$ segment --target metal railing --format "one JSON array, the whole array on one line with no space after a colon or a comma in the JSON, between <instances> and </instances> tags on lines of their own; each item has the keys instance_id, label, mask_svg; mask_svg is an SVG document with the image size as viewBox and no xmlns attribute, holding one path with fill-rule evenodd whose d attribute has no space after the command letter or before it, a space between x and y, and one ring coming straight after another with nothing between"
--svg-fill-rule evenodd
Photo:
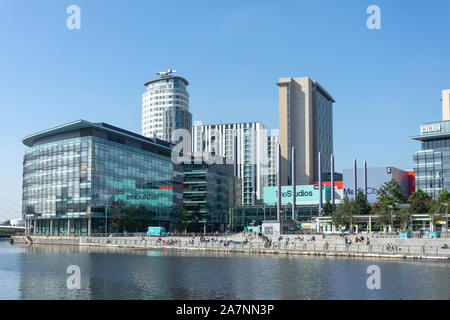
<instances>
[{"instance_id":1,"label":"metal railing","mask_svg":"<svg viewBox=\"0 0 450 320\"><path fill-rule=\"evenodd\" d=\"M240 251L251 252L255 251L262 252L296 252L333 253L350 253L394 255L433 255L442 256L450 258L450 248L446 248L442 246L418 245L395 245L389 246L385 244L344 244L316 242L273 242L271 243L259 241L255 242L242 242L217 240L207 242L183 238L176 241L167 239L158 239L147 237L143 237L139 239L121 238L105 238L87 237L82 240L85 244L104 245L112 245L128 247L149 248L165 248L196 249L226 251L231 251L235 250Z\"/></svg>"}]
</instances>

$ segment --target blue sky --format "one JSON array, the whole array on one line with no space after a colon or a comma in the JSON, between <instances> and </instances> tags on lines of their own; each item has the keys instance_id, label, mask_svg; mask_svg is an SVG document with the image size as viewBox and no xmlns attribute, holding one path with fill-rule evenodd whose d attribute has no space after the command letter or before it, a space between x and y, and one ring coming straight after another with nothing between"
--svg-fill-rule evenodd
<instances>
[{"instance_id":1,"label":"blue sky","mask_svg":"<svg viewBox=\"0 0 450 320\"><path fill-rule=\"evenodd\" d=\"M441 90L450 88L450 43L449 39L450 1L334 1L241 1L174 1L0 0L0 94L2 150L0 193L0 219L20 216L23 146L20 140L26 135L78 119L106 122L140 133L141 98L145 82L155 77L155 72L175 67L189 80L190 104L194 119L205 123L259 121L271 128L278 128L278 92L276 84L278 78L308 76L320 82L334 97L334 146L337 170L352 167L352 159L367 160L369 166L394 166L404 169L413 169L412 153L421 146L407 137L417 134L421 123L441 119ZM73 3L81 8L81 30L69 30L66 26L66 8ZM369 30L366 26L366 8L373 3L381 8L381 30Z\"/></svg>"}]
</instances>

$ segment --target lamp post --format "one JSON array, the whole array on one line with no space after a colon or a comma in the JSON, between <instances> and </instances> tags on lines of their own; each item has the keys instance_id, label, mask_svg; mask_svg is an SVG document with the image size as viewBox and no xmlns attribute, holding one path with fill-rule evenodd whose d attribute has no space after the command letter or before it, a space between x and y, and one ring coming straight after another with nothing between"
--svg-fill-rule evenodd
<instances>
[{"instance_id":1,"label":"lamp post","mask_svg":"<svg viewBox=\"0 0 450 320\"><path fill-rule=\"evenodd\" d=\"M388 205L388 207L390 210L390 221L389 232L393 231L392 230L393 220L393 207L392 205Z\"/></svg>"},{"instance_id":2,"label":"lamp post","mask_svg":"<svg viewBox=\"0 0 450 320\"><path fill-rule=\"evenodd\" d=\"M446 216L446 234L448 231L448 209L449 205L447 202L443 203L443 204L446 208L446 214L445 212Z\"/></svg>"}]
</instances>

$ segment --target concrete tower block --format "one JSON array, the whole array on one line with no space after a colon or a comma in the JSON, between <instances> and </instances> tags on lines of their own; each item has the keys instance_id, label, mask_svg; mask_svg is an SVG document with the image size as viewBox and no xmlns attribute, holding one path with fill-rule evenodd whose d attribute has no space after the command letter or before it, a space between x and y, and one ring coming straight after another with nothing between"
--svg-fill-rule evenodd
<instances>
[{"instance_id":1,"label":"concrete tower block","mask_svg":"<svg viewBox=\"0 0 450 320\"><path fill-rule=\"evenodd\" d=\"M442 99L441 97L442 103L442 120L445 121L450 120L450 89L447 89L442 91Z\"/></svg>"}]
</instances>

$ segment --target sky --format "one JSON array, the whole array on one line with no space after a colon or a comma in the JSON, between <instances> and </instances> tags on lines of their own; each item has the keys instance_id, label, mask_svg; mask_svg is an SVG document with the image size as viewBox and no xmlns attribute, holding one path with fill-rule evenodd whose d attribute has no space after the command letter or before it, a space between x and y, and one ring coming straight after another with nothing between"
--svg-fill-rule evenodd
<instances>
[{"instance_id":1,"label":"sky","mask_svg":"<svg viewBox=\"0 0 450 320\"><path fill-rule=\"evenodd\" d=\"M80 119L96 122L104 122L139 133L141 128L141 97L145 90L144 82L156 78L156 72L174 68L189 81L190 107L195 122L216 123L260 121L270 129L278 129L278 96L277 79L284 77L309 77L319 82L334 97L334 152L337 171L352 167L353 158L357 158L359 166L365 159L369 166L394 166L408 171L413 168L413 152L421 146L409 137L418 134L420 123L441 120L441 90L450 88L450 1L395 1L365 0L331 1L199 0L185 1L39 0L0 0L0 104L2 119L0 128L2 147L0 173L0 220L21 217L23 143L21 138L36 132ZM366 11L370 5L380 6L381 29L368 30L366 22L370 15ZM78 5L81 15L80 29L68 29L66 23L70 15L66 11L70 5Z\"/></svg>"}]
</instances>

